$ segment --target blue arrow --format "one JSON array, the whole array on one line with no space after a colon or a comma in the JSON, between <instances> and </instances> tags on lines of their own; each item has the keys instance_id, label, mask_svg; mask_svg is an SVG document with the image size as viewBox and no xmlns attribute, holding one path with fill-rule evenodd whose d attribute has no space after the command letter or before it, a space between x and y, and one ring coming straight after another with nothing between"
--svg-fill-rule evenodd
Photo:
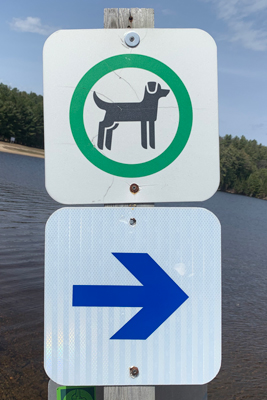
<instances>
[{"instance_id":1,"label":"blue arrow","mask_svg":"<svg viewBox=\"0 0 267 400\"><path fill-rule=\"evenodd\" d=\"M145 340L177 309L188 299L187 295L165 272L147 253L112 253L140 282L144 286L108 286L86 285L73 285L73 306L78 307L144 307L118 331L110 339L118 339Z\"/></svg>"}]
</instances>

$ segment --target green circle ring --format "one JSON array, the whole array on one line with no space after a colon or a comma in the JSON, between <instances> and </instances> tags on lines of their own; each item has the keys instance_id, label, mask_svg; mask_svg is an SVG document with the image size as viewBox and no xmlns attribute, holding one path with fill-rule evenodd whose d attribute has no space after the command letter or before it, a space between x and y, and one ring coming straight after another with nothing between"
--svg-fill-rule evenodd
<instances>
[{"instance_id":1,"label":"green circle ring","mask_svg":"<svg viewBox=\"0 0 267 400\"><path fill-rule=\"evenodd\" d=\"M129 55L119 55L108 58L100 62L90 69L82 78L75 89L71 100L70 109L70 125L74 139L78 147L85 157L93 164L100 169L115 176L126 177L141 177L150 175L160 171L172 163L177 158L184 148L189 138L191 131L193 119L193 112L190 97L184 84L174 71L161 62L151 57L141 55L131 54ZM111 160L98 151L91 142L85 130L83 118L83 112L86 99L94 84L105 75L111 72L123 68L137 68L149 71L157 75L167 83L173 92L178 105L180 117L177 131L173 140L167 149L158 156L153 159L143 163L131 164L122 163Z\"/></svg>"}]
</instances>

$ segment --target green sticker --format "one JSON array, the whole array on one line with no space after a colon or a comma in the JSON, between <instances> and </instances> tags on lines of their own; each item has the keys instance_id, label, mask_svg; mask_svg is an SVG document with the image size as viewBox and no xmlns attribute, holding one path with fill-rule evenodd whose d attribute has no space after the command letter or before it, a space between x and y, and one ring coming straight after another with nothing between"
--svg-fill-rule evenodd
<instances>
[{"instance_id":1,"label":"green sticker","mask_svg":"<svg viewBox=\"0 0 267 400\"><path fill-rule=\"evenodd\" d=\"M193 121L193 112L190 97L184 84L174 71L161 62L153 58L147 56L132 54L127 55L118 55L104 60L92 67L82 78L75 89L71 102L70 109L70 125L74 139L78 147L85 157L93 164L100 169L112 175L123 177L141 177L150 175L160 171L168 166L178 157L185 147L190 135ZM97 81L107 74L121 68L137 68L149 71L155 74L165 81L172 91L176 99L179 110L179 123L177 131L173 140L167 149L157 157L146 162L131 164L121 163L110 159L97 150L90 140L85 130L83 116L85 102L88 95Z\"/></svg>"},{"instance_id":2,"label":"green sticker","mask_svg":"<svg viewBox=\"0 0 267 400\"><path fill-rule=\"evenodd\" d=\"M95 387L58 387L57 390L57 400L94 400L96 399L95 394Z\"/></svg>"}]
</instances>

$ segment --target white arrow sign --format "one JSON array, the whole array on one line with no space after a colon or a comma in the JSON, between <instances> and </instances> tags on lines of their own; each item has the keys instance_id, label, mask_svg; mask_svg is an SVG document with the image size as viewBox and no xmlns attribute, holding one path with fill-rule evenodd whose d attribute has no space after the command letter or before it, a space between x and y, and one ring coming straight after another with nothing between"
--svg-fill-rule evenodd
<instances>
[{"instance_id":1,"label":"white arrow sign","mask_svg":"<svg viewBox=\"0 0 267 400\"><path fill-rule=\"evenodd\" d=\"M140 385L203 384L212 380L219 371L221 359L221 248L220 223L214 215L204 209L186 208L64 208L54 213L49 219L46 230L45 269L45 366L47 374L53 381L66 385L76 386L89 385ZM129 371L132 366L138 368L139 375L133 380Z\"/></svg>"}]
</instances>

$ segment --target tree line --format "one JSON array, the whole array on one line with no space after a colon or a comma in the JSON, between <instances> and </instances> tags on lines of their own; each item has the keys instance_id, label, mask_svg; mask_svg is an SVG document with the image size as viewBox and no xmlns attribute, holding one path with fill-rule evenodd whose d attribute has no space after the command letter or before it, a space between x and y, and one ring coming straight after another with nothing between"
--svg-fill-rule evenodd
<instances>
[{"instance_id":1,"label":"tree line","mask_svg":"<svg viewBox=\"0 0 267 400\"><path fill-rule=\"evenodd\" d=\"M220 190L261 198L267 198L267 147L257 143L257 140L248 140L243 136L240 138L227 135L220 139ZM19 144L40 148L44 148L43 107L43 97L34 93L27 93L0 83L0 140L10 141L10 137L15 137L15 142Z\"/></svg>"},{"instance_id":2,"label":"tree line","mask_svg":"<svg viewBox=\"0 0 267 400\"><path fill-rule=\"evenodd\" d=\"M243 135L241 138L237 137L232 137L231 135L227 135L220 139L220 190L260 198L267 198L267 147L257 143L257 140L247 140Z\"/></svg>"},{"instance_id":3,"label":"tree line","mask_svg":"<svg viewBox=\"0 0 267 400\"><path fill-rule=\"evenodd\" d=\"M5 141L10 141L10 137L14 137L16 143L32 147L40 148L44 148L43 108L43 97L32 92L28 94L24 91L20 91L16 88L11 89L9 86L0 83L0 140Z\"/></svg>"}]
</instances>

